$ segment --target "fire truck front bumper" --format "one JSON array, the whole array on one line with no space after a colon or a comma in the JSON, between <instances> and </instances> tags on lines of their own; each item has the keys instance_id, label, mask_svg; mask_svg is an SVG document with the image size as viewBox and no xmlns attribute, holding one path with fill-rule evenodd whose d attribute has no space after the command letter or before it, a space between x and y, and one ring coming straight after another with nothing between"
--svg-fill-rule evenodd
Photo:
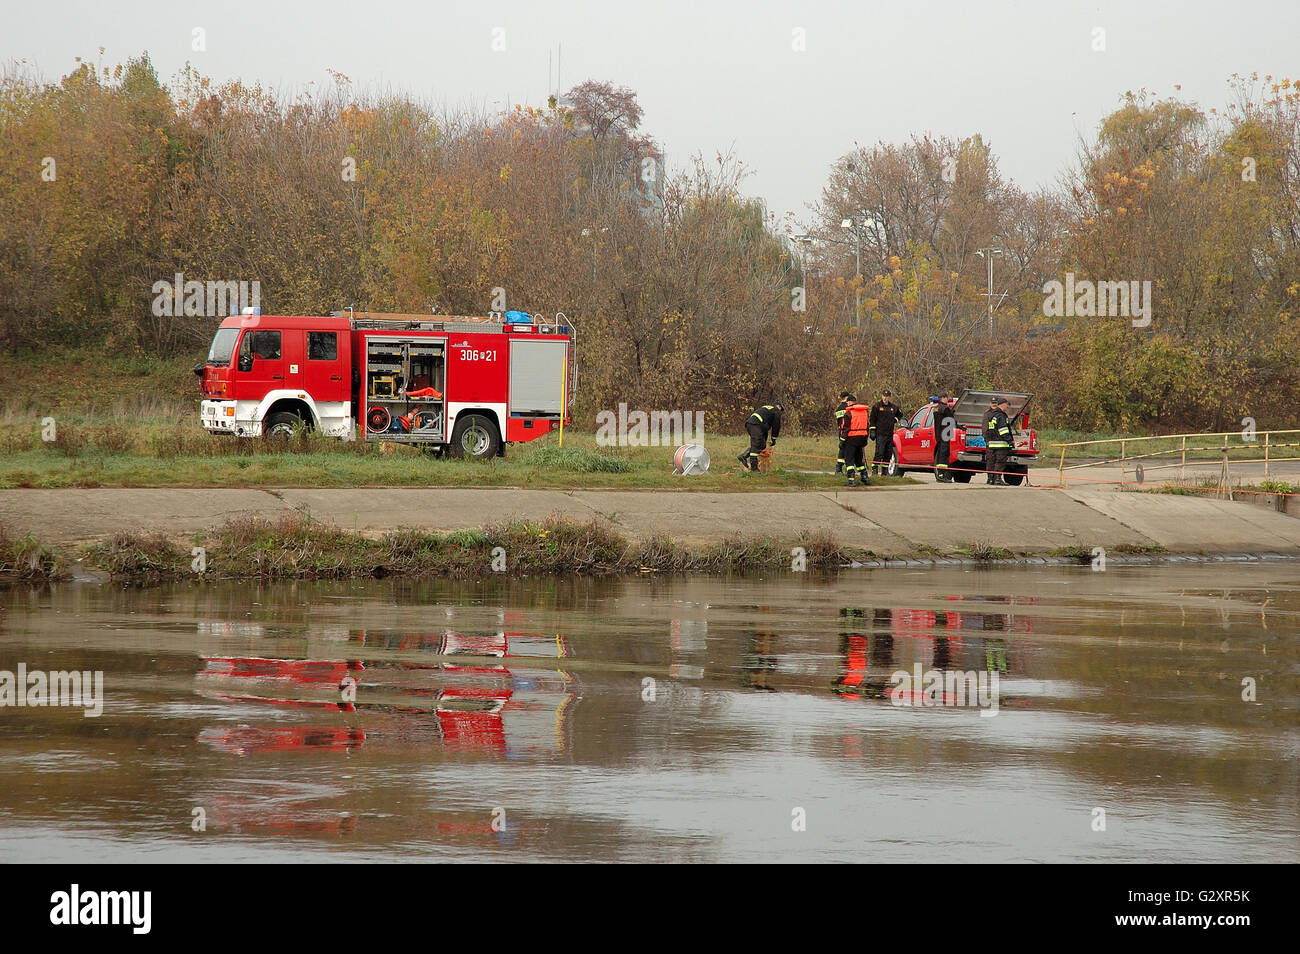
<instances>
[{"instance_id":1,"label":"fire truck front bumper","mask_svg":"<svg viewBox=\"0 0 1300 954\"><path fill-rule=\"evenodd\" d=\"M211 433L223 434L233 434L246 431L237 431L236 401L202 400L201 405L201 422L203 427ZM248 422L239 422L247 426Z\"/></svg>"}]
</instances>

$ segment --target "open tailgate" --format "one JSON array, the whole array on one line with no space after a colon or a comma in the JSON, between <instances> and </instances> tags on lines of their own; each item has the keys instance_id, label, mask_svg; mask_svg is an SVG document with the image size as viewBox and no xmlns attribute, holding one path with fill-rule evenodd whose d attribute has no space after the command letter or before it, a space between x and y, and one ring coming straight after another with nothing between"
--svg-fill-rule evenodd
<instances>
[{"instance_id":1,"label":"open tailgate","mask_svg":"<svg viewBox=\"0 0 1300 954\"><path fill-rule=\"evenodd\" d=\"M1005 391L968 389L963 391L953 408L955 422L957 426L972 429L978 432L981 427L984 414L988 410L990 401L996 397L1006 397L1009 402L1008 415L1013 422L1025 410L1032 399L1033 394Z\"/></svg>"}]
</instances>

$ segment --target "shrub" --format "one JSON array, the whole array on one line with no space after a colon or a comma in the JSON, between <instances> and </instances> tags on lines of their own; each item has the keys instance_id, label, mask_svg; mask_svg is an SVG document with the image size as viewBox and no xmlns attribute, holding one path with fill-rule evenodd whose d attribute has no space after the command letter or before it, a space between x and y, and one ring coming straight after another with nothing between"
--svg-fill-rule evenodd
<instances>
[{"instance_id":1,"label":"shrub","mask_svg":"<svg viewBox=\"0 0 1300 954\"><path fill-rule=\"evenodd\" d=\"M56 553L44 545L30 533L20 538L11 537L4 526L0 524L0 579L11 578L26 582L40 582L52 580L62 575L62 561Z\"/></svg>"}]
</instances>

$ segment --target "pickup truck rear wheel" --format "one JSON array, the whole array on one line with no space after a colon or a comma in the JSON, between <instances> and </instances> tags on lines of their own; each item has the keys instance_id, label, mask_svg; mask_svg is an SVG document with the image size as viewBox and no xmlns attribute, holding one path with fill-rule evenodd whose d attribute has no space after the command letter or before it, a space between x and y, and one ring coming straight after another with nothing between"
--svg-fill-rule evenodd
<instances>
[{"instance_id":1,"label":"pickup truck rear wheel","mask_svg":"<svg viewBox=\"0 0 1300 954\"><path fill-rule=\"evenodd\" d=\"M493 422L485 416L473 414L457 418L448 452L454 457L481 460L497 456L500 449L500 438Z\"/></svg>"},{"instance_id":2,"label":"pickup truck rear wheel","mask_svg":"<svg viewBox=\"0 0 1300 954\"><path fill-rule=\"evenodd\" d=\"M1003 475L1003 478L1007 484L1014 486L1020 485L1025 480L1027 473L1027 466L1019 464L1008 465Z\"/></svg>"},{"instance_id":3,"label":"pickup truck rear wheel","mask_svg":"<svg viewBox=\"0 0 1300 954\"><path fill-rule=\"evenodd\" d=\"M898 456L897 449L892 449L886 469L887 476L899 476L905 473L905 469L901 466Z\"/></svg>"}]
</instances>

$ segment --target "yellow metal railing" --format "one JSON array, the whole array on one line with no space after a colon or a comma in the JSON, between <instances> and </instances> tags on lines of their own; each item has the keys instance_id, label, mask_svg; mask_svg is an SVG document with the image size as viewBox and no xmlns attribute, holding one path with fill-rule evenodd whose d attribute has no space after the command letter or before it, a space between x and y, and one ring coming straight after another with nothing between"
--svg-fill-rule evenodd
<instances>
[{"instance_id":1,"label":"yellow metal railing","mask_svg":"<svg viewBox=\"0 0 1300 954\"><path fill-rule=\"evenodd\" d=\"M1270 468L1273 463L1300 460L1300 456L1278 456L1279 452L1300 451L1300 429L1287 430L1218 432L1108 439L1060 443L1051 446L1059 447L1058 480L1064 484L1066 471L1120 464L1120 485L1127 483L1126 474L1131 463L1139 482L1144 479L1146 471L1179 467L1179 481L1184 480L1190 452L1193 463L1205 463L1217 460L1221 465L1219 487L1231 497L1229 464L1264 463L1264 478L1271 477ZM1065 462L1067 449L1118 444L1119 456L1093 459L1067 466ZM1177 455L1178 460L1147 467L1145 461ZM1236 452L1262 451L1262 457L1240 457ZM1143 452L1157 442L1164 442L1170 446ZM1131 453L1129 449L1137 449L1139 453Z\"/></svg>"}]
</instances>

